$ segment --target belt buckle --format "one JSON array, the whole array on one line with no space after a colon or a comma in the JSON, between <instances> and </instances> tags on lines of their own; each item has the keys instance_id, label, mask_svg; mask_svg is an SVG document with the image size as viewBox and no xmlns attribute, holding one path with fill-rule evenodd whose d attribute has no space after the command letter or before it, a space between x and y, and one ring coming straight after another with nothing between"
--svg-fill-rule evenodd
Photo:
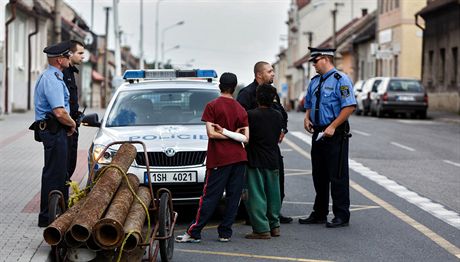
<instances>
[{"instance_id":1,"label":"belt buckle","mask_svg":"<svg viewBox=\"0 0 460 262\"><path fill-rule=\"evenodd\" d=\"M42 132L43 131L46 129L46 121L40 121L39 124L39 128Z\"/></svg>"}]
</instances>

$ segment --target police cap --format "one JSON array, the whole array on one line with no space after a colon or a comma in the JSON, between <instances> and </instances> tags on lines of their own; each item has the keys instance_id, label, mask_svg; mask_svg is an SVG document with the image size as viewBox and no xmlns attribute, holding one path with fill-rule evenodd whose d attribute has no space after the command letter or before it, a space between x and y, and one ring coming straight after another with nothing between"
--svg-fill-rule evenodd
<instances>
[{"instance_id":1,"label":"police cap","mask_svg":"<svg viewBox=\"0 0 460 262\"><path fill-rule=\"evenodd\" d=\"M70 56L71 52L70 53L71 42L69 41L64 41L57 44L49 46L44 48L43 52L47 54L47 57L49 57Z\"/></svg>"},{"instance_id":2,"label":"police cap","mask_svg":"<svg viewBox=\"0 0 460 262\"><path fill-rule=\"evenodd\" d=\"M307 61L312 62L316 57L321 56L334 56L335 54L336 49L319 48L315 48L309 47L308 48L310 51L310 59Z\"/></svg>"}]
</instances>

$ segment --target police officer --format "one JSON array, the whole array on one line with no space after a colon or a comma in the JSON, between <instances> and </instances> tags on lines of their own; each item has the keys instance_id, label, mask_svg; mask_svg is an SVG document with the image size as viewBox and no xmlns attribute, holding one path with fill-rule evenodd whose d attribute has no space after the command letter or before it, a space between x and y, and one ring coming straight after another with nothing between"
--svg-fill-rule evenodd
<instances>
[{"instance_id":1,"label":"police officer","mask_svg":"<svg viewBox=\"0 0 460 262\"><path fill-rule=\"evenodd\" d=\"M69 93L64 81L62 70L69 67L70 59L70 42L66 41L45 48L43 52L47 54L49 64L45 71L41 74L36 83L34 100L35 108L35 119L34 126L39 138L43 143L45 157L44 166L42 172L40 211L38 225L40 227L45 227L49 224L48 207L48 193L53 190L58 190L62 192L67 203L68 197L68 189L66 185L67 173L67 137L73 134L76 129L76 124L69 114Z\"/></svg>"},{"instance_id":2,"label":"police officer","mask_svg":"<svg viewBox=\"0 0 460 262\"><path fill-rule=\"evenodd\" d=\"M77 122L77 129L75 133L68 137L68 162L67 166L68 172L68 181L73 174L75 170L77 160L78 140L79 135L78 130L79 121L77 121L83 113L79 111L78 94L78 87L75 80L75 73L80 73L76 65L80 65L83 61L84 57L84 44L78 41L74 40L70 40L70 50L72 54L70 58L70 66L63 70L63 78L69 91L70 97L69 96L70 111L70 115L73 120Z\"/></svg>"},{"instance_id":3,"label":"police officer","mask_svg":"<svg viewBox=\"0 0 460 262\"><path fill-rule=\"evenodd\" d=\"M350 216L348 153L349 124L347 120L355 109L356 105L352 84L348 76L334 67L333 60L335 49L318 49L309 47L311 54L310 62L312 62L318 75L314 76L310 82L305 101L306 114L304 121L304 129L313 134L311 151L312 173L316 195L313 210L309 217L299 219L300 224L322 224L326 223L326 227L333 228L337 227L348 226ZM331 222L327 222L329 199L329 185L331 190L333 218Z\"/></svg>"},{"instance_id":4,"label":"police officer","mask_svg":"<svg viewBox=\"0 0 460 262\"><path fill-rule=\"evenodd\" d=\"M258 106L256 98L256 90L259 85L265 84L272 85L274 78L274 71L272 66L268 62L260 61L255 64L254 69L254 74L255 78L253 82L244 88L240 90L236 100L248 111L257 108ZM274 104L273 102L272 108L273 108L281 113L283 117L283 128L279 139L279 143L281 143L286 133L288 132L287 127L288 117L286 112L282 105L281 105L279 96L276 93ZM279 179L280 185L281 203L285 197L284 182L284 168L283 157L280 150L278 145L279 163ZM291 217L287 217L280 214L279 218L281 223L285 224L287 223L291 223L293 219Z\"/></svg>"}]
</instances>

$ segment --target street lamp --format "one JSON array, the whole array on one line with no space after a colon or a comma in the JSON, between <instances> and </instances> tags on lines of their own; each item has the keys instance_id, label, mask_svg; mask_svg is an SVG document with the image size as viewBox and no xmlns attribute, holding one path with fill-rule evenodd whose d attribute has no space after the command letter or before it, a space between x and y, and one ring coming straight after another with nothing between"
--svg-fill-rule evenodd
<instances>
[{"instance_id":1,"label":"street lamp","mask_svg":"<svg viewBox=\"0 0 460 262\"><path fill-rule=\"evenodd\" d=\"M162 54L161 61L164 65L164 48L165 32L173 28L184 24L185 23L184 21L180 21L172 25L166 27L162 30L161 45L161 52Z\"/></svg>"},{"instance_id":2,"label":"street lamp","mask_svg":"<svg viewBox=\"0 0 460 262\"><path fill-rule=\"evenodd\" d=\"M157 2L156 9L155 26L155 68L158 68L158 39L159 21L159 5L162 0L158 0Z\"/></svg>"},{"instance_id":3,"label":"street lamp","mask_svg":"<svg viewBox=\"0 0 460 262\"><path fill-rule=\"evenodd\" d=\"M162 57L164 57L164 54L170 51L175 50L180 48L180 45L177 45L173 47L167 49L162 52Z\"/></svg>"}]
</instances>

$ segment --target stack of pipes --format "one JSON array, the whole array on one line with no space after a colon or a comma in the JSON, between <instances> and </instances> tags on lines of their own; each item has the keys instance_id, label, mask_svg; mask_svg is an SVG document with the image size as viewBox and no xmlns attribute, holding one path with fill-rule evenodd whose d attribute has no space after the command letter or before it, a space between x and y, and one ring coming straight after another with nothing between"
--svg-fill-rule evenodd
<instances>
[{"instance_id":1,"label":"stack of pipes","mask_svg":"<svg viewBox=\"0 0 460 262\"><path fill-rule=\"evenodd\" d=\"M144 207L149 207L152 200L149 188L144 186L140 186L139 179L133 174L124 175L132 164L137 153L136 149L131 143L121 145L111 164L93 187L86 197L82 199L51 223L44 231L44 239L50 245L56 245L63 243L68 247L74 248L84 246L91 250L114 249L120 247L126 236L131 233L127 241L125 250L133 250L145 240L140 236L146 217L146 211Z\"/></svg>"}]
</instances>

